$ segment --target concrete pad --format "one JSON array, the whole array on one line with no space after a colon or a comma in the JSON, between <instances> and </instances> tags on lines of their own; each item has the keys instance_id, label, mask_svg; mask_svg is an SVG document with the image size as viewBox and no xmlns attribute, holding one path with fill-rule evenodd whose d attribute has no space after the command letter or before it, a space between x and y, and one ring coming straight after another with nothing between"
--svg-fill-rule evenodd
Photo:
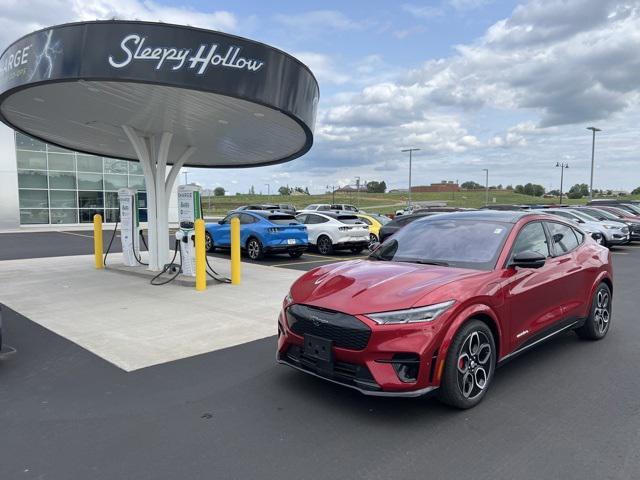
<instances>
[{"instance_id":1,"label":"concrete pad","mask_svg":"<svg viewBox=\"0 0 640 480\"><path fill-rule=\"evenodd\" d=\"M242 263L242 285L236 286L209 281L205 292L179 285L151 286L147 279L111 270L95 270L92 255L0 261L0 302L48 329L72 341L124 370L129 371L233 346L277 334L277 317L284 297L293 281L301 275L299 271ZM209 259L213 266L221 275L230 276L229 260ZM121 262L121 253L108 256L113 265Z\"/></svg>"}]
</instances>

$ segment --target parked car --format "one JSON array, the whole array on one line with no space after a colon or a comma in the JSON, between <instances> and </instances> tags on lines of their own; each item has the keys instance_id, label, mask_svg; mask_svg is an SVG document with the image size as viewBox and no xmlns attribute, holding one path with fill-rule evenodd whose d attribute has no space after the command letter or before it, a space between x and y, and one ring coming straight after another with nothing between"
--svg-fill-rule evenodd
<instances>
[{"instance_id":1,"label":"parked car","mask_svg":"<svg viewBox=\"0 0 640 480\"><path fill-rule=\"evenodd\" d=\"M292 215L295 215L297 212L295 206L291 204L280 203L275 205L276 206L278 211Z\"/></svg>"},{"instance_id":2,"label":"parked car","mask_svg":"<svg viewBox=\"0 0 640 480\"><path fill-rule=\"evenodd\" d=\"M382 215L357 213L356 216L366 224L368 225L369 229L369 247L376 243L380 242L380 229L385 225L392 221L390 218Z\"/></svg>"},{"instance_id":3,"label":"parked car","mask_svg":"<svg viewBox=\"0 0 640 480\"><path fill-rule=\"evenodd\" d=\"M384 242L389 237L408 224L420 218L436 215L438 214L438 212L420 211L412 214L398 216L386 224L380 229L379 238L379 242Z\"/></svg>"},{"instance_id":4,"label":"parked car","mask_svg":"<svg viewBox=\"0 0 640 480\"><path fill-rule=\"evenodd\" d=\"M558 217L528 212L477 211L443 214L414 221L378 247L368 258L321 266L306 273L293 284L285 299L278 320L277 361L299 370L370 395L414 397L438 390L441 401L459 408L471 408L481 401L491 385L497 365L561 332L573 330L582 338L598 340L606 336L611 324L612 282L611 254L570 223Z\"/></svg>"},{"instance_id":5,"label":"parked car","mask_svg":"<svg viewBox=\"0 0 640 480\"><path fill-rule=\"evenodd\" d=\"M628 229L625 225L619 222L612 222L595 220L583 213L569 208L562 209L545 209L538 212L542 214L550 214L562 217L572 222L591 236L596 242L605 246L609 246L616 245L628 242L629 234L624 232L624 228ZM615 238L621 234L621 239Z\"/></svg>"},{"instance_id":6,"label":"parked car","mask_svg":"<svg viewBox=\"0 0 640 480\"><path fill-rule=\"evenodd\" d=\"M261 259L267 253L282 253L286 252L293 258L299 258L308 247L308 237L306 227L298 222L294 216L282 213L261 210L253 211L246 210L239 212L233 212L217 223L206 224L205 244L206 250L212 252L219 248L227 249L231 246L230 223L231 219L238 217L240 221L240 235L241 247L251 259L256 260Z\"/></svg>"},{"instance_id":7,"label":"parked car","mask_svg":"<svg viewBox=\"0 0 640 480\"><path fill-rule=\"evenodd\" d=\"M595 207L610 206L621 208L628 211L632 214L636 215L640 215L640 201L634 200L624 200L626 201L607 199L598 199L587 202L587 205Z\"/></svg>"},{"instance_id":8,"label":"parked car","mask_svg":"<svg viewBox=\"0 0 640 480\"><path fill-rule=\"evenodd\" d=\"M349 249L356 255L369 246L369 230L367 225L356 216L352 214L338 214L327 212L303 212L296 215L296 219L307 227L308 236L310 245L315 246L320 254L325 255L330 255L336 250Z\"/></svg>"},{"instance_id":9,"label":"parked car","mask_svg":"<svg viewBox=\"0 0 640 480\"><path fill-rule=\"evenodd\" d=\"M254 204L252 205L240 206L228 212L228 214L234 212L250 210L254 211L258 211L262 210L267 211L277 211L279 206L272 204Z\"/></svg>"},{"instance_id":10,"label":"parked car","mask_svg":"<svg viewBox=\"0 0 640 480\"><path fill-rule=\"evenodd\" d=\"M352 212L350 213L362 212L358 208L352 205L346 204L311 204L301 211L309 211L332 212L338 212L336 213L345 212Z\"/></svg>"},{"instance_id":11,"label":"parked car","mask_svg":"<svg viewBox=\"0 0 640 480\"><path fill-rule=\"evenodd\" d=\"M605 206L597 207L579 207L574 209L584 214L601 221L617 222L622 223L628 226L630 230L630 236L632 240L640 240L640 218L635 218L631 216L627 216L626 211L624 215L619 214L617 215L603 208Z\"/></svg>"}]
</instances>

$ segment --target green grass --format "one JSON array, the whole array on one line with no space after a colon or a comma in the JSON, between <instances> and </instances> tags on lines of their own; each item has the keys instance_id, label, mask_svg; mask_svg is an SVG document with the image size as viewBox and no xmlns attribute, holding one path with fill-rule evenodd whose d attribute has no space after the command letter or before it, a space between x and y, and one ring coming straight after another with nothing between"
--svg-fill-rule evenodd
<instances>
[{"instance_id":1,"label":"green grass","mask_svg":"<svg viewBox=\"0 0 640 480\"><path fill-rule=\"evenodd\" d=\"M240 195L219 197L212 196L202 198L205 216L223 216L230 210L248 204L281 203L291 203L299 210L313 203L332 203L332 194L291 196L271 195L252 195L244 194ZM407 193L388 193L382 194L360 193L359 197L354 193L335 193L335 203L346 203L355 205L365 210L381 213L393 213L408 201ZM412 193L413 202L426 201L447 201L449 206L479 208L485 204L485 194L484 190L449 193ZM492 204L494 197L497 204L549 204L558 203L558 198L547 198L535 197L514 193L510 191L489 191L489 200ZM587 198L573 200L564 198L563 203L572 204L586 204ZM623 197L623 199L639 199L640 195Z\"/></svg>"}]
</instances>

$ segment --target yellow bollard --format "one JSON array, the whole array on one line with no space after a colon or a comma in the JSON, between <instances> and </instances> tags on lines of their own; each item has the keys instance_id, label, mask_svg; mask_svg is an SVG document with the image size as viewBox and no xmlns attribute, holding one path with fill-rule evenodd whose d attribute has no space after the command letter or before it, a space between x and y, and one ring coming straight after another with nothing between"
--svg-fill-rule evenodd
<instances>
[{"instance_id":1,"label":"yellow bollard","mask_svg":"<svg viewBox=\"0 0 640 480\"><path fill-rule=\"evenodd\" d=\"M103 239L102 220L102 216L99 214L95 214L93 218L94 228L94 247L95 265L96 269L104 269L103 250Z\"/></svg>"},{"instance_id":2,"label":"yellow bollard","mask_svg":"<svg viewBox=\"0 0 640 480\"><path fill-rule=\"evenodd\" d=\"M205 223L203 219L195 219L195 256L196 278L196 291L202 291L206 289L206 262L205 239Z\"/></svg>"},{"instance_id":3,"label":"yellow bollard","mask_svg":"<svg viewBox=\"0 0 640 480\"><path fill-rule=\"evenodd\" d=\"M235 285L239 285L241 281L241 257L240 234L240 221L238 217L231 219L231 270L231 283Z\"/></svg>"}]
</instances>

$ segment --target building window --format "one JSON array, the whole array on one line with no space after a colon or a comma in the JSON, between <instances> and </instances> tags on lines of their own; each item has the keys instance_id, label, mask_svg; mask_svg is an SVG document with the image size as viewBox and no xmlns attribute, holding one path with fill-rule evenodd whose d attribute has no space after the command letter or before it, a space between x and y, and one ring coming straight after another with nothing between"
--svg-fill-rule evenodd
<instances>
[{"instance_id":1,"label":"building window","mask_svg":"<svg viewBox=\"0 0 640 480\"><path fill-rule=\"evenodd\" d=\"M67 224L78 223L78 209L51 209L51 224Z\"/></svg>"},{"instance_id":2,"label":"building window","mask_svg":"<svg viewBox=\"0 0 640 480\"><path fill-rule=\"evenodd\" d=\"M47 158L45 152L33 151L17 151L16 155L17 159L17 163L18 169L28 169L47 170Z\"/></svg>"},{"instance_id":3,"label":"building window","mask_svg":"<svg viewBox=\"0 0 640 480\"><path fill-rule=\"evenodd\" d=\"M49 193L50 200L50 204L51 208L77 208L77 194L75 191L57 190L51 190Z\"/></svg>"},{"instance_id":4,"label":"building window","mask_svg":"<svg viewBox=\"0 0 640 480\"><path fill-rule=\"evenodd\" d=\"M93 172L102 173L103 171L102 158L96 156L81 154L77 154L77 170L80 172Z\"/></svg>"},{"instance_id":5,"label":"building window","mask_svg":"<svg viewBox=\"0 0 640 480\"><path fill-rule=\"evenodd\" d=\"M20 220L21 224L49 224L49 209L20 209Z\"/></svg>"},{"instance_id":6,"label":"building window","mask_svg":"<svg viewBox=\"0 0 640 480\"><path fill-rule=\"evenodd\" d=\"M49 188L56 189L61 189L76 190L76 176L75 172L52 172L48 172L49 178Z\"/></svg>"},{"instance_id":7,"label":"building window","mask_svg":"<svg viewBox=\"0 0 640 480\"><path fill-rule=\"evenodd\" d=\"M121 188L126 188L128 184L128 180L127 175L113 174L104 174L104 190L111 190L116 191Z\"/></svg>"},{"instance_id":8,"label":"building window","mask_svg":"<svg viewBox=\"0 0 640 480\"><path fill-rule=\"evenodd\" d=\"M46 189L48 188L47 177L47 171L22 170L18 170L18 182L19 188L31 188Z\"/></svg>"},{"instance_id":9,"label":"building window","mask_svg":"<svg viewBox=\"0 0 640 480\"><path fill-rule=\"evenodd\" d=\"M103 191L103 175L96 173L90 173L78 172L78 190L90 190Z\"/></svg>"},{"instance_id":10,"label":"building window","mask_svg":"<svg viewBox=\"0 0 640 480\"><path fill-rule=\"evenodd\" d=\"M117 195L117 190L127 186L137 189L140 203L139 216L141 221L147 221L145 183L140 163L79 153L44 143L16 131L15 139L18 174L20 214L21 224L58 224L91 223L96 212L103 215L103 221L109 223L117 221L119 215Z\"/></svg>"},{"instance_id":11,"label":"building window","mask_svg":"<svg viewBox=\"0 0 640 480\"><path fill-rule=\"evenodd\" d=\"M20 208L49 208L48 194L47 190L27 190L21 189L19 192L19 204Z\"/></svg>"}]
</instances>

